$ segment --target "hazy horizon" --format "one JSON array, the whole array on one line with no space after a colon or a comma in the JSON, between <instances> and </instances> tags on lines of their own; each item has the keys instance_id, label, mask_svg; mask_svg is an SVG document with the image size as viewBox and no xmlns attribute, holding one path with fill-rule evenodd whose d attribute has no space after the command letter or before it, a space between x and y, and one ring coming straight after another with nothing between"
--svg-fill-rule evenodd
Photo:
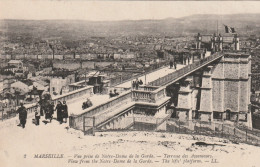
<instances>
[{"instance_id":1,"label":"hazy horizon","mask_svg":"<svg viewBox=\"0 0 260 167\"><path fill-rule=\"evenodd\" d=\"M221 15L244 14L260 14L259 10L260 2L256 1L223 1L189 1L191 2L183 1L160 1L162 2L154 1L52 1L48 0L42 1L14 0L10 1L2 0L0 3L0 20L70 20L99 21L123 21L128 20L132 21L145 20L161 20L169 18L180 18L195 15L201 15L205 14L210 15Z\"/></svg>"},{"instance_id":2,"label":"hazy horizon","mask_svg":"<svg viewBox=\"0 0 260 167\"><path fill-rule=\"evenodd\" d=\"M78 21L95 22L115 22L120 21L118 22L123 21L151 21L149 20L154 21L160 20L175 19L179 19L189 17L201 15L215 15L220 16L225 15L223 16L228 15L226 16L231 15L260 15L260 11L259 13L244 13L228 14L194 14L186 16L176 18L172 17L170 17L159 19L135 19L137 20L132 19L116 20L91 20L75 19L10 19L0 18L0 20L15 20L24 21L22 20L27 21Z\"/></svg>"}]
</instances>

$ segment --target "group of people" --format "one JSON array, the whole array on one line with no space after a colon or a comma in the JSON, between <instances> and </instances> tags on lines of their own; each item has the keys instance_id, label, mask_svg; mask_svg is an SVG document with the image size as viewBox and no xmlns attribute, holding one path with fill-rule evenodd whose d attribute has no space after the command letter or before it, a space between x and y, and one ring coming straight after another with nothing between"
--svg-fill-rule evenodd
<instances>
[{"instance_id":1,"label":"group of people","mask_svg":"<svg viewBox=\"0 0 260 167\"><path fill-rule=\"evenodd\" d=\"M89 98L87 98L87 101L83 102L82 107L83 110L92 106L93 106L93 105Z\"/></svg>"},{"instance_id":2,"label":"group of people","mask_svg":"<svg viewBox=\"0 0 260 167\"><path fill-rule=\"evenodd\" d=\"M35 110L35 124L37 127L40 123L40 121L39 121L42 115L43 117L45 114L45 120L48 120L48 118L50 122L52 121L54 112L54 104L53 102L49 102L41 103L40 102L36 105Z\"/></svg>"},{"instance_id":3,"label":"group of people","mask_svg":"<svg viewBox=\"0 0 260 167\"><path fill-rule=\"evenodd\" d=\"M55 110L57 111L57 121L59 121L61 125L63 122L67 123L68 113L68 107L65 100L64 102L63 100L63 105L61 101L58 101L58 105L57 103ZM65 118L65 122L64 120Z\"/></svg>"},{"instance_id":4,"label":"group of people","mask_svg":"<svg viewBox=\"0 0 260 167\"><path fill-rule=\"evenodd\" d=\"M176 61L172 61L171 59L170 64L170 69L174 66L175 71L177 67L177 65Z\"/></svg>"},{"instance_id":5,"label":"group of people","mask_svg":"<svg viewBox=\"0 0 260 167\"><path fill-rule=\"evenodd\" d=\"M114 89L114 94L111 89L109 95L110 98L118 96L119 94L116 89Z\"/></svg>"},{"instance_id":6,"label":"group of people","mask_svg":"<svg viewBox=\"0 0 260 167\"><path fill-rule=\"evenodd\" d=\"M51 124L51 122L53 118L53 116L55 109L57 112L57 121L59 121L61 125L63 122L67 123L68 113L68 107L65 100L64 102L63 100L63 105L60 100L54 109L54 103L52 102L46 101L48 102L41 102L37 103L35 109L34 108L35 116L34 123L36 126L40 125L40 122L41 116L45 116L46 124L48 119ZM19 114L19 118L20 122L18 125L18 126L22 126L20 127L25 128L27 117L27 110L23 104L24 103L20 103L20 107L18 108L17 113Z\"/></svg>"},{"instance_id":7,"label":"group of people","mask_svg":"<svg viewBox=\"0 0 260 167\"><path fill-rule=\"evenodd\" d=\"M136 78L136 80L132 82L132 88L138 90L139 86L139 85L143 85L143 81L140 79L139 81L138 78Z\"/></svg>"}]
</instances>

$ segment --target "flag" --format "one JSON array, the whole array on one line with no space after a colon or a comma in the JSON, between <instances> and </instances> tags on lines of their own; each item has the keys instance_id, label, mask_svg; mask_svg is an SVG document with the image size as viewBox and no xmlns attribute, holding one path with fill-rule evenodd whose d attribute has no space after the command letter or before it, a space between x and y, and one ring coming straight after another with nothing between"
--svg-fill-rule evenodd
<instances>
[{"instance_id":1,"label":"flag","mask_svg":"<svg viewBox=\"0 0 260 167\"><path fill-rule=\"evenodd\" d=\"M234 28L232 27L230 27L226 25L224 25L225 27L225 32L228 33L235 33L236 32Z\"/></svg>"}]
</instances>

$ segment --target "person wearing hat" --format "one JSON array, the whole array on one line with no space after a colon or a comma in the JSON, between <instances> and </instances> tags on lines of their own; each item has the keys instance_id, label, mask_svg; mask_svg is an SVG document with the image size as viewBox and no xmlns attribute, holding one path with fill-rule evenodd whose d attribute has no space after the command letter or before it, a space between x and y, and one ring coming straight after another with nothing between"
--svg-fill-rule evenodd
<instances>
[{"instance_id":1,"label":"person wearing hat","mask_svg":"<svg viewBox=\"0 0 260 167\"><path fill-rule=\"evenodd\" d=\"M20 124L24 129L25 127L27 116L27 111L23 104L24 103L20 103L20 106L17 111L19 115Z\"/></svg>"}]
</instances>

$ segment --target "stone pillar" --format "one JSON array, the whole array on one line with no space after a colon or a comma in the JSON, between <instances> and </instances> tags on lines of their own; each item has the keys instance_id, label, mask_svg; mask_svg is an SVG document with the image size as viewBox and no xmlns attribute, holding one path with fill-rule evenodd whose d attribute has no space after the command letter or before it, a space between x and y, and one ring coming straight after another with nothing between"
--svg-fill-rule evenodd
<instances>
[{"instance_id":1,"label":"stone pillar","mask_svg":"<svg viewBox=\"0 0 260 167\"><path fill-rule=\"evenodd\" d=\"M193 130L194 128L192 124L192 92L191 85L192 79L186 79L186 80L180 83L180 89L178 93L178 103L176 109L177 113L178 111L179 120L181 121L185 121L189 120L189 129Z\"/></svg>"},{"instance_id":2,"label":"stone pillar","mask_svg":"<svg viewBox=\"0 0 260 167\"><path fill-rule=\"evenodd\" d=\"M252 129L252 113L250 108L247 114L247 127L250 129Z\"/></svg>"},{"instance_id":3,"label":"stone pillar","mask_svg":"<svg viewBox=\"0 0 260 167\"><path fill-rule=\"evenodd\" d=\"M196 49L201 49L201 37L200 33L198 33L196 45Z\"/></svg>"},{"instance_id":4,"label":"stone pillar","mask_svg":"<svg viewBox=\"0 0 260 167\"><path fill-rule=\"evenodd\" d=\"M223 38L220 34L219 39L219 50L222 51L223 49Z\"/></svg>"},{"instance_id":5,"label":"stone pillar","mask_svg":"<svg viewBox=\"0 0 260 167\"><path fill-rule=\"evenodd\" d=\"M239 39L236 34L234 37L234 46L235 48L233 49L238 50L240 49L239 46Z\"/></svg>"},{"instance_id":6,"label":"stone pillar","mask_svg":"<svg viewBox=\"0 0 260 167\"><path fill-rule=\"evenodd\" d=\"M203 121L209 121L213 122L213 113L212 90L212 83L211 74L212 66L208 66L204 71L203 73L202 80L201 92L200 107L200 111L199 109L200 115L200 119Z\"/></svg>"},{"instance_id":7,"label":"stone pillar","mask_svg":"<svg viewBox=\"0 0 260 167\"><path fill-rule=\"evenodd\" d=\"M215 46L214 41L214 37L211 37L211 50L214 50L214 44Z\"/></svg>"}]
</instances>

